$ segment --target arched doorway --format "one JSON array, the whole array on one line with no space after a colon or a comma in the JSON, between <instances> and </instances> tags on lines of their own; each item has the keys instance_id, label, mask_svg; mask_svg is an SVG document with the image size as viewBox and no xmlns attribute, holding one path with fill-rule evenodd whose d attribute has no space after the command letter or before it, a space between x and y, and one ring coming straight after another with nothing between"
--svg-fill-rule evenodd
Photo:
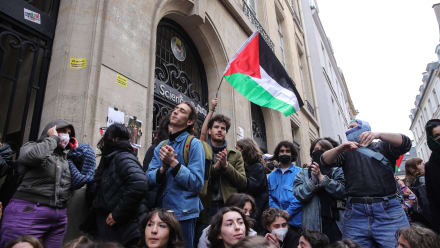
<instances>
[{"instance_id":1,"label":"arched doorway","mask_svg":"<svg viewBox=\"0 0 440 248\"><path fill-rule=\"evenodd\" d=\"M157 29L155 72L154 99L153 108L153 130L155 130L159 121L171 112L175 106L184 101L192 101L198 112L197 126L201 126L207 114L207 110L208 106L207 102L207 84L206 75L203 63L195 46L182 27L172 20L164 18L160 22Z\"/></svg>"},{"instance_id":2,"label":"arched doorway","mask_svg":"<svg viewBox=\"0 0 440 248\"><path fill-rule=\"evenodd\" d=\"M261 107L255 104L251 103L252 128L252 134L253 138L257 144L264 153L267 153L267 144L266 131L263 113Z\"/></svg>"}]
</instances>

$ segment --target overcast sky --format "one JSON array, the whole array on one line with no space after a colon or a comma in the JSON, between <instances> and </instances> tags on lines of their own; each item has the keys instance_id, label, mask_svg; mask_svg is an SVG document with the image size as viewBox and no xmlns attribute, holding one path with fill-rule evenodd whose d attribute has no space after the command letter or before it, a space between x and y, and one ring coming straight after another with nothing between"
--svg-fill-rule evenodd
<instances>
[{"instance_id":1,"label":"overcast sky","mask_svg":"<svg viewBox=\"0 0 440 248\"><path fill-rule=\"evenodd\" d=\"M439 41L439 29L432 5L440 2L439 0L318 0L319 14L327 35L331 42L338 65L344 73L352 99L356 108L360 112L358 118L368 121L374 131L400 132L414 137L409 129L410 125L409 113L414 106L415 97L422 82L422 74L426 69L427 63L437 60L435 48Z\"/></svg>"}]
</instances>

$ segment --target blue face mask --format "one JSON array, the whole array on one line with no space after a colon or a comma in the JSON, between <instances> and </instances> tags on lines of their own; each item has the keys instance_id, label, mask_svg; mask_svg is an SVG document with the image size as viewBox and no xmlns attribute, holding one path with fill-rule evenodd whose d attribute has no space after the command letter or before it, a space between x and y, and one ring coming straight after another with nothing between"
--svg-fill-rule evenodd
<instances>
[{"instance_id":1,"label":"blue face mask","mask_svg":"<svg viewBox=\"0 0 440 248\"><path fill-rule=\"evenodd\" d=\"M368 122L355 119L354 122L355 122L359 125L346 131L346 134L347 140L355 142L359 142L359 137L362 133L367 131L371 131L371 128Z\"/></svg>"}]
</instances>

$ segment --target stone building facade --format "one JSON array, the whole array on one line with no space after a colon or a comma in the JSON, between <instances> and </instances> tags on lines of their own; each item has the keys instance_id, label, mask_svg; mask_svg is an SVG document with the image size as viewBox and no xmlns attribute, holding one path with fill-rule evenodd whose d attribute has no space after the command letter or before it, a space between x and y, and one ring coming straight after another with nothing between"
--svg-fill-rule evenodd
<instances>
[{"instance_id":1,"label":"stone building facade","mask_svg":"<svg viewBox=\"0 0 440 248\"><path fill-rule=\"evenodd\" d=\"M319 7L315 0L302 0L303 13L306 32L306 38L309 49L313 80L316 91L318 106L318 116L320 120L321 135L325 137L330 137L340 142L346 141L345 133L350 120L354 119L358 113L354 106L342 71L338 66L331 43L325 32L323 25L319 16Z\"/></svg>"},{"instance_id":2,"label":"stone building facade","mask_svg":"<svg viewBox=\"0 0 440 248\"><path fill-rule=\"evenodd\" d=\"M437 46L435 51L439 60L427 64L426 70L423 74L422 83L419 88L419 92L414 103L415 107L411 111L409 116L411 121L410 129L413 133L417 156L425 161L428 161L432 151L428 148L425 128L426 122L431 119L440 119L440 48L440 44ZM439 26L440 31L440 4L435 4L433 7Z\"/></svg>"},{"instance_id":3,"label":"stone building facade","mask_svg":"<svg viewBox=\"0 0 440 248\"><path fill-rule=\"evenodd\" d=\"M18 1L0 0L0 69L2 73L0 77L0 140L11 143L17 148L26 141L36 139L45 124L53 119L62 118L73 123L79 141L95 147L107 122L109 108L124 112L124 121L134 120L141 124L136 131L140 145L138 156L141 161L152 138L151 134L161 116L165 115L181 100L192 100L199 108L199 124L203 121L209 102L215 95L223 72L229 60L251 34L257 30L263 35L292 78L305 104L299 112L286 118L279 112L253 105L225 82L220 86L218 112L231 117L233 123L226 139L232 146L238 138L253 137L264 151L272 153L277 143L282 140L294 141L300 150L299 161L300 165L311 161L308 152L311 141L320 136L316 97L313 85L301 11L301 0L143 0L139 1L99 0L54 0ZM73 218L70 225L76 226L81 218ZM76 235L73 227L69 232L68 239ZM79 204L80 200L76 199L72 204Z\"/></svg>"}]
</instances>

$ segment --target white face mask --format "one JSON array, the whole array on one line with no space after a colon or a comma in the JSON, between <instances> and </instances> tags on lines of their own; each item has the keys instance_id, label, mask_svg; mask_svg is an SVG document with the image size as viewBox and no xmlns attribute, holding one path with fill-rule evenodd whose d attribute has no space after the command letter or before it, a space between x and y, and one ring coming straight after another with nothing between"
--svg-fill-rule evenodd
<instances>
[{"instance_id":1,"label":"white face mask","mask_svg":"<svg viewBox=\"0 0 440 248\"><path fill-rule=\"evenodd\" d=\"M59 135L58 135L60 139L59 145L61 148L65 148L68 144L70 140L70 137L68 133L59 133Z\"/></svg>"},{"instance_id":2,"label":"white face mask","mask_svg":"<svg viewBox=\"0 0 440 248\"><path fill-rule=\"evenodd\" d=\"M286 227L284 228L280 228L272 230L272 232L271 233L276 235L279 240L282 241L283 241L288 231L288 228Z\"/></svg>"}]
</instances>

